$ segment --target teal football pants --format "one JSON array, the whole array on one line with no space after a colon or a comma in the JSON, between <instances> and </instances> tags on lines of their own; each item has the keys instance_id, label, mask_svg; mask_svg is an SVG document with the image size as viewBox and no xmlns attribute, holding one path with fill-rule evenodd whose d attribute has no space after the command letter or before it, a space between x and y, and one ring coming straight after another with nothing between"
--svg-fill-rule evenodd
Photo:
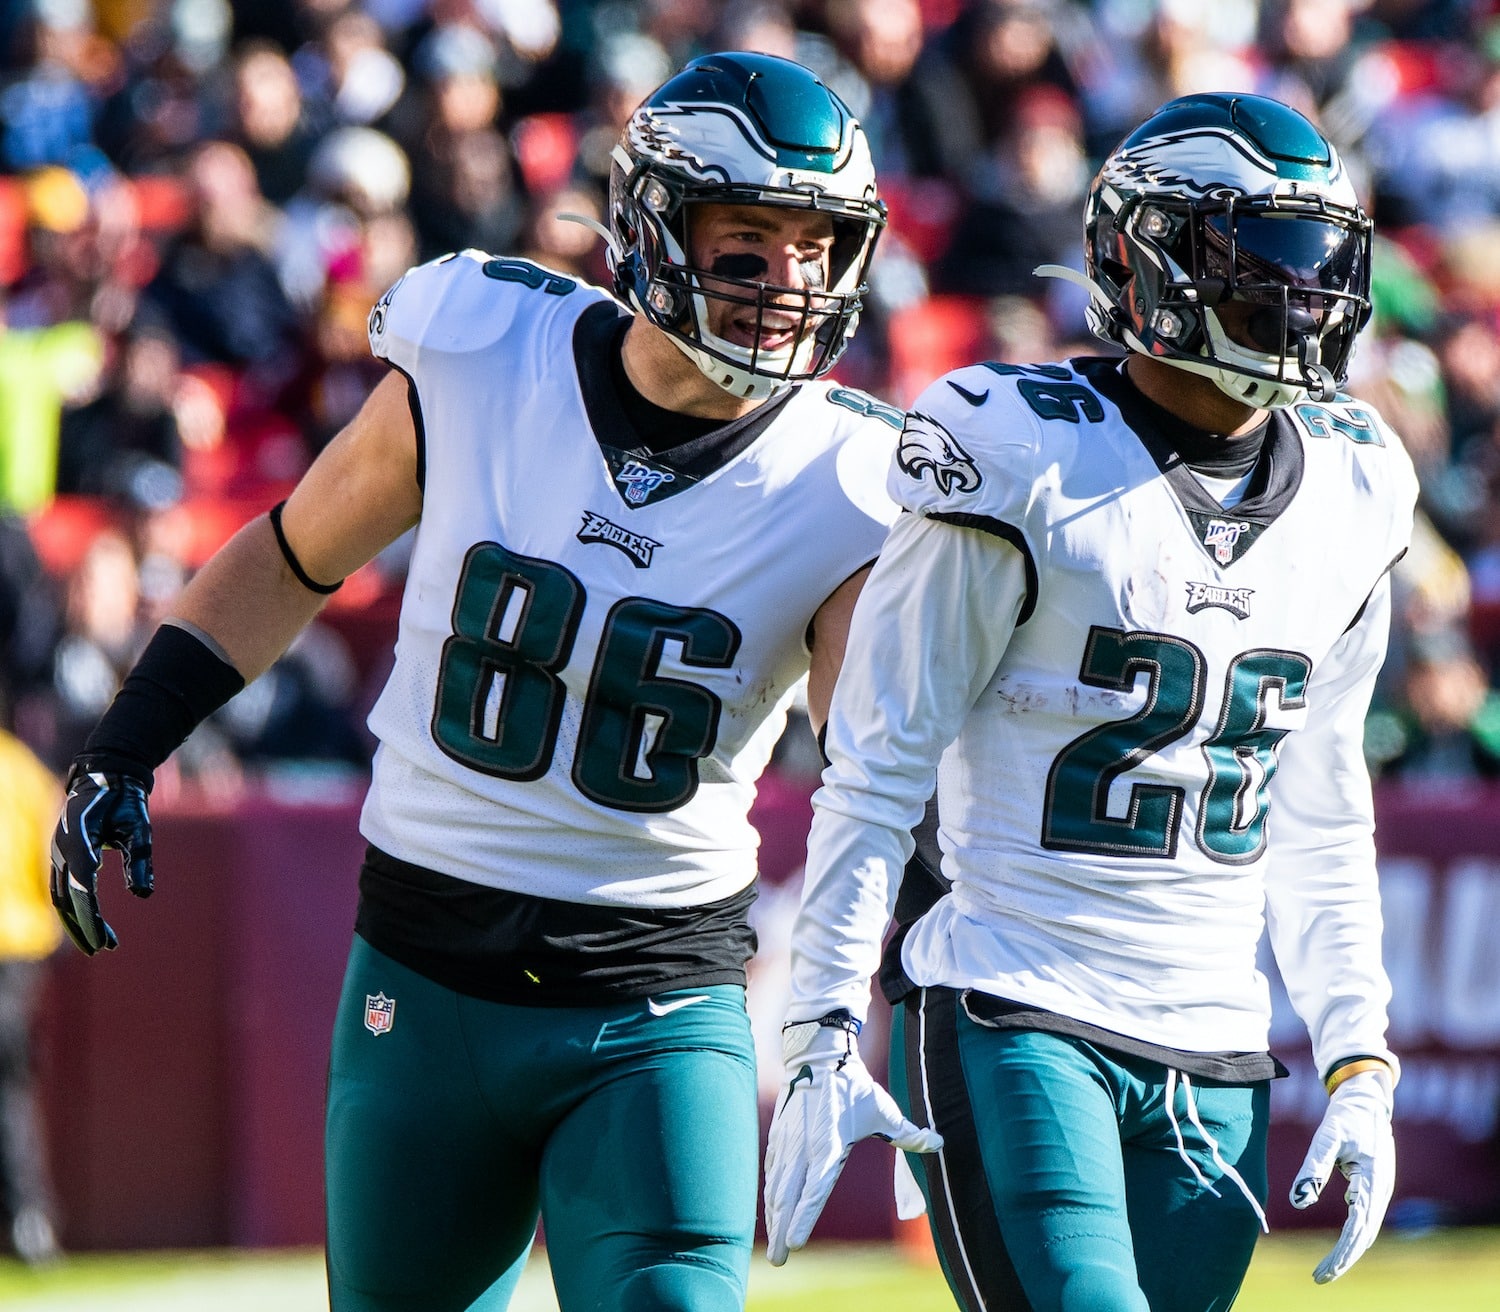
<instances>
[{"instance_id":1,"label":"teal football pants","mask_svg":"<svg viewBox=\"0 0 1500 1312\"><path fill-rule=\"evenodd\" d=\"M332 1312L502 1312L519 1278L540 1216L561 1312L738 1312L743 1307L753 1233L758 1166L758 1127L753 1045L742 987L719 985L586 1008L509 1006L460 995L394 962L355 937L333 1036L326 1128L328 1271Z\"/></svg>"},{"instance_id":2,"label":"teal football pants","mask_svg":"<svg viewBox=\"0 0 1500 1312\"><path fill-rule=\"evenodd\" d=\"M1246 1189L1264 1206L1269 1084L1233 1085L1170 1073L1160 1063L1129 1057L1065 1035L988 1027L969 1018L956 991L932 987L915 993L895 1011L891 1061L891 1090L907 1116L942 1133L946 1147L937 1155L908 1157L928 1202L929 1223L948 1284L964 1312L1222 1312L1234 1303L1258 1237L1261 1221Z\"/></svg>"}]
</instances>

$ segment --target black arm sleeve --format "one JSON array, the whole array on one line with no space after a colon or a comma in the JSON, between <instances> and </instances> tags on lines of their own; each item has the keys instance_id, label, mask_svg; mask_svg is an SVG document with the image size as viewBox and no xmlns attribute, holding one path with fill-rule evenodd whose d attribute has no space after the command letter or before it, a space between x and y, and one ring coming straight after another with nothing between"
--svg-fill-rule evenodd
<instances>
[{"instance_id":1,"label":"black arm sleeve","mask_svg":"<svg viewBox=\"0 0 1500 1312\"><path fill-rule=\"evenodd\" d=\"M227 702L246 685L242 675L195 635L170 623L160 626L74 762L75 770L117 772L137 777L150 789L155 771L207 716Z\"/></svg>"}]
</instances>

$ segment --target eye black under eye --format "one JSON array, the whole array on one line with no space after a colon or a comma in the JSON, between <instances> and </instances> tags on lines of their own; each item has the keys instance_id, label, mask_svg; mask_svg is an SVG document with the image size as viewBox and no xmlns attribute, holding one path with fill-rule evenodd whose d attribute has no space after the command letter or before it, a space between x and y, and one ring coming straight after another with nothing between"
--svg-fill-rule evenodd
<instances>
[{"instance_id":1,"label":"eye black under eye","mask_svg":"<svg viewBox=\"0 0 1500 1312\"><path fill-rule=\"evenodd\" d=\"M755 280L761 278L769 269L769 262L760 255L745 253L725 253L715 257L710 268L711 272L722 276L746 280Z\"/></svg>"}]
</instances>

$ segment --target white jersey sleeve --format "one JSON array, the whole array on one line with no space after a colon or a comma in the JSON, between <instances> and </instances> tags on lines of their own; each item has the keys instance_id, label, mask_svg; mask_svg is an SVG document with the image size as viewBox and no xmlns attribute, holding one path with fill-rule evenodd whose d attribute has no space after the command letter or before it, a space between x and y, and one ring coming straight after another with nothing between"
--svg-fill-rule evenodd
<instances>
[{"instance_id":1,"label":"white jersey sleeve","mask_svg":"<svg viewBox=\"0 0 1500 1312\"><path fill-rule=\"evenodd\" d=\"M911 833L930 794L938 761L993 674L1029 595L1028 557L1016 547L1016 528L1003 517L1023 510L1026 479L1014 477L1006 461L1025 463L1030 457L1029 424L1019 419L1019 438L983 454L983 468L942 422L952 418L942 381L926 392L907 419L889 481L892 497L910 511L895 524L856 606L847 653L832 703L826 741L831 763L816 796L802 906L794 932L790 1020L809 1019L843 1006L862 1019L868 1008L868 985L912 842Z\"/></svg>"},{"instance_id":2,"label":"white jersey sleeve","mask_svg":"<svg viewBox=\"0 0 1500 1312\"><path fill-rule=\"evenodd\" d=\"M481 251L471 250L444 256L412 269L388 289L372 309L367 323L371 352L414 378L429 361L449 355L471 355L491 349L512 327L525 301L521 295L498 295L506 281L485 273L486 267L502 264ZM547 271L512 260L509 266L534 268L540 276Z\"/></svg>"},{"instance_id":3,"label":"white jersey sleeve","mask_svg":"<svg viewBox=\"0 0 1500 1312\"><path fill-rule=\"evenodd\" d=\"M1001 380L984 366L972 366L940 378L921 393L906 418L888 481L892 499L911 512L1009 537L1020 532L1031 500L1037 440L1036 419L1008 387L991 386ZM983 428L974 423L977 397L985 407Z\"/></svg>"},{"instance_id":4,"label":"white jersey sleeve","mask_svg":"<svg viewBox=\"0 0 1500 1312\"><path fill-rule=\"evenodd\" d=\"M1364 723L1376 676L1385 656L1390 616L1390 574L1384 576L1358 620L1317 670L1305 694L1310 709L1306 726L1285 743L1274 783L1273 846L1266 876L1267 921L1272 948L1295 1011L1309 1028L1317 1070L1324 1073L1340 1058L1378 1056L1399 1069L1386 1043L1387 1009L1392 989L1381 960L1382 922L1373 837L1373 810L1370 783L1362 752Z\"/></svg>"}]
</instances>

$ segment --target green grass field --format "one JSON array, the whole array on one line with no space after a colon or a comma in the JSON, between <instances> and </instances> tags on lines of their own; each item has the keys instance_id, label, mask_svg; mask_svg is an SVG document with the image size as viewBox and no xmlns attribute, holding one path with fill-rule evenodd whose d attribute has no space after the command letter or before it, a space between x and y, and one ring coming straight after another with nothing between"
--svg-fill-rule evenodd
<instances>
[{"instance_id":1,"label":"green grass field","mask_svg":"<svg viewBox=\"0 0 1500 1312\"><path fill-rule=\"evenodd\" d=\"M53 1270L34 1272L0 1258L0 1306L14 1312L327 1312L320 1255L310 1252L264 1254L77 1255ZM1236 1312L1495 1312L1500 1305L1500 1229L1434 1232L1416 1238L1388 1233L1348 1276L1328 1287L1314 1286L1309 1273L1333 1240L1333 1233L1278 1235L1261 1243ZM820 1245L796 1255L779 1271L756 1255L747 1312L791 1312L795 1309L841 1312L951 1312L953 1307L936 1267L915 1261L888 1247ZM538 1257L523 1284L511 1312L556 1312L543 1260Z\"/></svg>"}]
</instances>

